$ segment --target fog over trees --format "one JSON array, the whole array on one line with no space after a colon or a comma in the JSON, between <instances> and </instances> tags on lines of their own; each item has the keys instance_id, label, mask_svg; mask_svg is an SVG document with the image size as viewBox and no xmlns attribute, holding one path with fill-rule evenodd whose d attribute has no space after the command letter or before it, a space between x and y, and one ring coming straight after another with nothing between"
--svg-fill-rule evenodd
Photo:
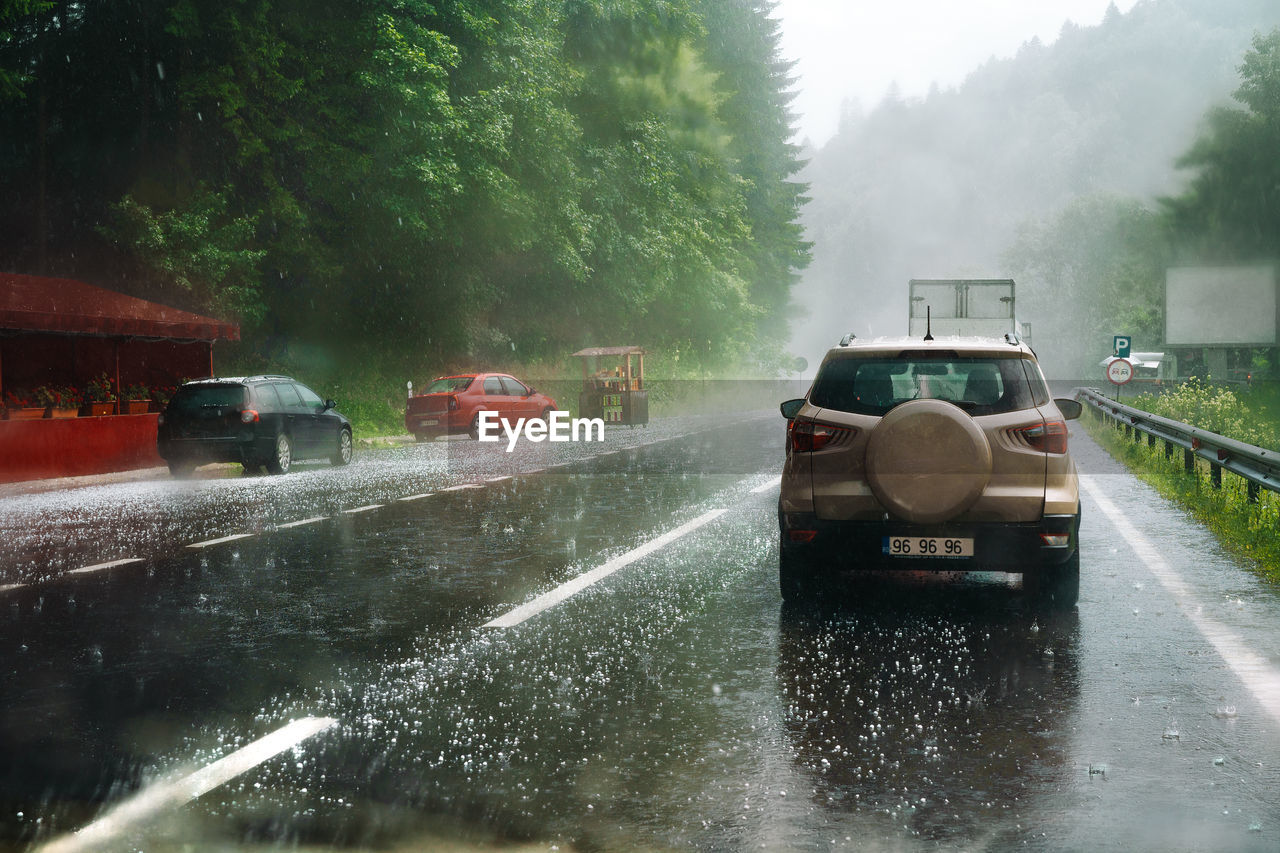
<instances>
[{"instance_id":1,"label":"fog over trees","mask_svg":"<svg viewBox=\"0 0 1280 853\"><path fill-rule=\"evenodd\" d=\"M1280 21L1280 6L1260 0L1145 0L1123 15L1113 6L1100 26L1083 28L1067 24L1052 45L1029 42L1012 58L988 61L955 90L934 91L919 101L890 95L870 113L845 115L838 135L810 157L801 177L811 184L803 216L814 259L795 295L798 303L814 308L798 324L793 346L810 358L849 330L861 335L902 334L905 330L909 278L1012 277L1018 281L1019 319L1031 322L1034 342L1048 370L1060 376L1094 374L1114 332L1134 333L1138 349L1159 344L1164 267L1170 263L1194 263L1280 252L1274 229L1257 238L1258 208L1235 210L1241 189L1269 179L1255 170L1266 157L1242 164L1237 150L1272 146L1267 168L1272 172L1280 138L1262 112L1280 92L1264 72L1276 62L1263 39ZM1238 145L1226 138L1245 125L1254 136ZM1275 193L1257 203L1277 215ZM1255 233L1253 242L1234 234L1242 227ZM1242 66L1254 68L1252 89ZM1241 88L1243 102L1231 98Z\"/></svg>"}]
</instances>

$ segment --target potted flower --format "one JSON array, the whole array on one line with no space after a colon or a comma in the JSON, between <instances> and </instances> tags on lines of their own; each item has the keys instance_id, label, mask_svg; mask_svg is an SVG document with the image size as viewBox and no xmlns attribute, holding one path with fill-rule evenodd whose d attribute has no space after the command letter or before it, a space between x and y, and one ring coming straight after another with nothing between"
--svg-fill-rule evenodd
<instances>
[{"instance_id":1,"label":"potted flower","mask_svg":"<svg viewBox=\"0 0 1280 853\"><path fill-rule=\"evenodd\" d=\"M112 415L115 411L115 402L117 398L112 383L104 372L100 377L89 381L85 390L85 410L82 414L93 416Z\"/></svg>"},{"instance_id":2,"label":"potted flower","mask_svg":"<svg viewBox=\"0 0 1280 853\"><path fill-rule=\"evenodd\" d=\"M44 417L45 407L37 404L32 392L20 390L5 392L4 401L5 419L12 420L38 419Z\"/></svg>"},{"instance_id":3,"label":"potted flower","mask_svg":"<svg viewBox=\"0 0 1280 853\"><path fill-rule=\"evenodd\" d=\"M138 383L124 388L122 395L121 414L142 414L148 412L151 402L151 396L148 387L144 384Z\"/></svg>"},{"instance_id":4,"label":"potted flower","mask_svg":"<svg viewBox=\"0 0 1280 853\"><path fill-rule=\"evenodd\" d=\"M44 417L51 418L57 418L76 417L82 402L82 393L72 386L42 385L35 390L34 394L37 404L43 405L46 409Z\"/></svg>"}]
</instances>

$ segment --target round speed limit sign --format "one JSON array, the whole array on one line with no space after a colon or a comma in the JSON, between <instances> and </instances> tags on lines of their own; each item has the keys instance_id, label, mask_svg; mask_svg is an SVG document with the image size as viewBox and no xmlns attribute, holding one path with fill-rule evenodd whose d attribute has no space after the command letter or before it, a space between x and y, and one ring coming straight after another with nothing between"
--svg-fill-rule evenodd
<instances>
[{"instance_id":1,"label":"round speed limit sign","mask_svg":"<svg viewBox=\"0 0 1280 853\"><path fill-rule=\"evenodd\" d=\"M1107 379L1114 384L1118 385L1122 385L1126 384L1132 380L1134 376L1134 372L1132 364L1128 360L1121 358L1117 358L1108 364L1106 371Z\"/></svg>"}]
</instances>

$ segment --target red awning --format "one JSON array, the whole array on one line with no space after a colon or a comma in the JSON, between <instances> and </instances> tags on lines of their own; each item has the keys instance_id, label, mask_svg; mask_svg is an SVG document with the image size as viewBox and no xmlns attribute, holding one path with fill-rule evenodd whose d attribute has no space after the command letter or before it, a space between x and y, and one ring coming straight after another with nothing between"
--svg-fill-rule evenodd
<instances>
[{"instance_id":1,"label":"red awning","mask_svg":"<svg viewBox=\"0 0 1280 853\"><path fill-rule=\"evenodd\" d=\"M0 330L10 330L53 333L156 338L178 340L240 340L239 326L103 289L77 280L0 273Z\"/></svg>"}]
</instances>

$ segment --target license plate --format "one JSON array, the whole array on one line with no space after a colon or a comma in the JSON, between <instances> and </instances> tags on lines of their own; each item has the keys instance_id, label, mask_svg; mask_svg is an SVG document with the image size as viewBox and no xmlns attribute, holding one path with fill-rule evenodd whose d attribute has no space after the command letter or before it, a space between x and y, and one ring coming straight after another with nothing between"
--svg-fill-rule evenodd
<instances>
[{"instance_id":1,"label":"license plate","mask_svg":"<svg viewBox=\"0 0 1280 853\"><path fill-rule=\"evenodd\" d=\"M420 419L419 424L421 426L433 426L438 425L438 419L431 418L433 419Z\"/></svg>"},{"instance_id":2,"label":"license plate","mask_svg":"<svg viewBox=\"0 0 1280 853\"><path fill-rule=\"evenodd\" d=\"M940 537L884 536L882 540L882 553L887 556L900 557L949 558L971 558L974 554L974 540L970 538Z\"/></svg>"}]
</instances>

